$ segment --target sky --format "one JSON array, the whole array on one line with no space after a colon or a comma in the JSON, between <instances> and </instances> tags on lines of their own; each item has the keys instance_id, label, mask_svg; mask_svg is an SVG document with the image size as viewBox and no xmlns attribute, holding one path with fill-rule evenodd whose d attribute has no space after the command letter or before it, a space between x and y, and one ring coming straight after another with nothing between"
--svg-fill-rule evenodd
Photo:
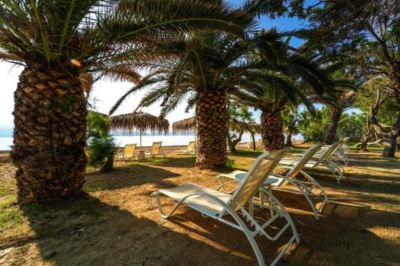
<instances>
[{"instance_id":1,"label":"sky","mask_svg":"<svg viewBox=\"0 0 400 266\"><path fill-rule=\"evenodd\" d=\"M8 63L0 62L0 136L11 136L13 124L13 117L12 113L14 104L13 98L13 94L17 86L18 77L23 68ZM100 112L107 113L119 97L132 87L132 84L125 82L113 82L105 80L100 80L94 84L90 101L94 105L96 110ZM272 20L263 16L260 20L260 28L265 28L269 29L273 27L281 31L293 30L305 27L305 23L295 18L281 18ZM116 114L130 113L134 110L145 92L142 92L129 96L115 113ZM185 111L185 104L178 107L166 117L171 124L176 121L193 116L193 109L187 113ZM141 110L155 115L159 114L160 108L158 104ZM230 3L235 6L244 2L244 0L229 0ZM296 46L301 42L294 39L292 45ZM258 113L255 113L255 119L258 120Z\"/></svg>"}]
</instances>

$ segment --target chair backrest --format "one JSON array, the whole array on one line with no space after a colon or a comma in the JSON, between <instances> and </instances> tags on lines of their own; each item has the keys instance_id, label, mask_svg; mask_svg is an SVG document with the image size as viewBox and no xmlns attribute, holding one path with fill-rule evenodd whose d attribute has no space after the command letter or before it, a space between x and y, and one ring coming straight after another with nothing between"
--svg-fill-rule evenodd
<instances>
[{"instance_id":1,"label":"chair backrest","mask_svg":"<svg viewBox=\"0 0 400 266\"><path fill-rule=\"evenodd\" d=\"M328 159L336 150L341 143L341 141L339 141L331 145L327 145L322 147L318 153L317 152L315 157L314 155L314 159L316 159L318 164L323 161Z\"/></svg>"},{"instance_id":2,"label":"chair backrest","mask_svg":"<svg viewBox=\"0 0 400 266\"><path fill-rule=\"evenodd\" d=\"M162 141L158 141L160 142L153 142L151 149L151 154L156 155L160 154L161 153L161 149Z\"/></svg>"},{"instance_id":3,"label":"chair backrest","mask_svg":"<svg viewBox=\"0 0 400 266\"><path fill-rule=\"evenodd\" d=\"M296 161L296 162L290 170L286 175L286 179L287 177L288 179L296 177L298 174L304 167L307 163L315 154L322 146L322 144L317 144L307 150L300 159Z\"/></svg>"},{"instance_id":4,"label":"chair backrest","mask_svg":"<svg viewBox=\"0 0 400 266\"><path fill-rule=\"evenodd\" d=\"M194 152L195 150L196 142L194 141L190 141L187 147L188 152Z\"/></svg>"},{"instance_id":5,"label":"chair backrest","mask_svg":"<svg viewBox=\"0 0 400 266\"><path fill-rule=\"evenodd\" d=\"M259 156L252 165L246 177L237 190L236 190L231 199L230 204L233 209L237 209L245 205L248 200L255 194L257 190L264 182L267 177L268 177L287 151L288 149L279 150L270 152L266 152Z\"/></svg>"},{"instance_id":6,"label":"chair backrest","mask_svg":"<svg viewBox=\"0 0 400 266\"><path fill-rule=\"evenodd\" d=\"M346 137L342 139L341 139L338 143L337 147L333 150L332 154L336 153L336 152L344 146L349 140L349 139L350 138Z\"/></svg>"},{"instance_id":7,"label":"chair backrest","mask_svg":"<svg viewBox=\"0 0 400 266\"><path fill-rule=\"evenodd\" d=\"M131 157L135 156L136 146L136 144L127 144L126 146L125 144L124 152L124 156L127 157Z\"/></svg>"}]
</instances>

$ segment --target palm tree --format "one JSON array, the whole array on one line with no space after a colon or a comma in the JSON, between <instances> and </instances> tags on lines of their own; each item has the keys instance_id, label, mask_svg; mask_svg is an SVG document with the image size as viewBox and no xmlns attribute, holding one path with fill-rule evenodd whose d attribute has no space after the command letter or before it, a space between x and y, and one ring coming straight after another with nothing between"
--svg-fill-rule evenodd
<instances>
[{"instance_id":1,"label":"palm tree","mask_svg":"<svg viewBox=\"0 0 400 266\"><path fill-rule=\"evenodd\" d=\"M12 154L13 161L17 167L16 177L20 202L35 200L40 201L72 196L80 192L83 185L86 162L84 150L86 138L86 103L81 76L111 70L115 73L130 72L130 75L138 77L134 67L139 66L145 59L155 62L159 59L174 56L174 51L159 50L166 42L187 38L188 33L197 30L223 30L239 34L242 32L241 22L247 20L247 15L242 12L234 12L221 1L169 0L122 0L118 1L98 0L24 0L3 0L0 9L0 59L24 66L15 94L14 121L14 144Z\"/></svg>"},{"instance_id":2,"label":"palm tree","mask_svg":"<svg viewBox=\"0 0 400 266\"><path fill-rule=\"evenodd\" d=\"M332 87L332 83L328 77L319 66L310 59L304 57L286 42L282 40L282 35L273 30L262 32L251 41L253 48L250 60L259 61L258 69L250 69L247 74L239 83L234 93L240 100L243 103L261 110L261 132L263 144L266 150L277 150L285 147L283 131L282 109L290 103L296 105L303 102L311 111L314 107L307 96L314 93L321 95L330 91Z\"/></svg>"},{"instance_id":3,"label":"palm tree","mask_svg":"<svg viewBox=\"0 0 400 266\"><path fill-rule=\"evenodd\" d=\"M152 86L153 88L142 100L138 108L144 106L149 106L161 98L163 107L160 115L164 115L174 109L177 105L187 99L188 109L195 106L197 141L198 139L196 165L199 169L213 169L225 166L227 161L227 151L226 140L228 132L227 92L231 89L247 68L241 59L247 48L247 43L243 40L222 34L207 34L199 38L194 38L183 43L176 44L182 51L181 57L176 61L166 62L164 66L143 79L142 83L128 91L111 110L112 113L128 95L138 90ZM248 28L253 24L250 16L247 22L241 25ZM154 89L154 83L158 85Z\"/></svg>"}]
</instances>

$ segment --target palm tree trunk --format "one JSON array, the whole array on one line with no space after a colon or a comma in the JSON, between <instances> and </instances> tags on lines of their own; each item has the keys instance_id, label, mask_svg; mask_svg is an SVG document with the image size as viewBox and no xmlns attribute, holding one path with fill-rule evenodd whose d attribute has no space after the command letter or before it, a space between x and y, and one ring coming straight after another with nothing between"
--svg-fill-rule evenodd
<instances>
[{"instance_id":1,"label":"palm tree trunk","mask_svg":"<svg viewBox=\"0 0 400 266\"><path fill-rule=\"evenodd\" d=\"M226 166L227 161L227 149L228 119L228 115L226 103L226 91L203 91L198 92L196 103L196 123L198 143L197 150L196 166L201 169L215 169Z\"/></svg>"},{"instance_id":2,"label":"palm tree trunk","mask_svg":"<svg viewBox=\"0 0 400 266\"><path fill-rule=\"evenodd\" d=\"M14 144L12 154L13 161L17 168L16 176L18 191L18 198L21 203L32 201L44 201L53 200L75 195L80 192L84 183L85 168L87 159L84 151L86 136L86 102L77 73L73 73L65 68L51 68L40 66L27 66L21 74L17 89L14 96L15 100L14 113Z\"/></svg>"},{"instance_id":3,"label":"palm tree trunk","mask_svg":"<svg viewBox=\"0 0 400 266\"><path fill-rule=\"evenodd\" d=\"M253 151L256 151L256 146L255 133L252 131L250 131L250 133L252 140L252 147Z\"/></svg>"},{"instance_id":4,"label":"palm tree trunk","mask_svg":"<svg viewBox=\"0 0 400 266\"><path fill-rule=\"evenodd\" d=\"M261 114L261 131L262 139L265 150L270 151L274 150L278 150L284 148L284 143L283 124L280 110L274 112L270 112L267 110L263 110Z\"/></svg>"},{"instance_id":5,"label":"palm tree trunk","mask_svg":"<svg viewBox=\"0 0 400 266\"><path fill-rule=\"evenodd\" d=\"M325 139L326 144L330 145L333 144L336 138L337 129L341 118L342 112L343 111L332 106L331 111L331 120L326 134Z\"/></svg>"}]
</instances>

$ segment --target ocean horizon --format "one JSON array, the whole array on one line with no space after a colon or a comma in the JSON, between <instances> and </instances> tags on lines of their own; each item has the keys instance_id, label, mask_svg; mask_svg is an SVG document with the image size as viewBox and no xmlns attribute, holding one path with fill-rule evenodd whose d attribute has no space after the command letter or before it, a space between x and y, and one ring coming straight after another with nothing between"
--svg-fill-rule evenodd
<instances>
[{"instance_id":1,"label":"ocean horizon","mask_svg":"<svg viewBox=\"0 0 400 266\"><path fill-rule=\"evenodd\" d=\"M186 134L174 135L171 133L162 135L147 133L142 136L142 146L151 146L152 143L156 141L162 141L162 145L169 146L176 146L187 145L191 141L195 141L195 136L192 134ZM113 135L114 141L117 147L122 147L128 144L135 144L140 145L140 136L136 134L131 135ZM0 136L0 151L7 151L11 150L11 146L13 142L13 138L9 136ZM242 142L250 142L251 138L250 133L245 133L242 138ZM256 140L260 140L260 134L255 134Z\"/></svg>"}]
</instances>

